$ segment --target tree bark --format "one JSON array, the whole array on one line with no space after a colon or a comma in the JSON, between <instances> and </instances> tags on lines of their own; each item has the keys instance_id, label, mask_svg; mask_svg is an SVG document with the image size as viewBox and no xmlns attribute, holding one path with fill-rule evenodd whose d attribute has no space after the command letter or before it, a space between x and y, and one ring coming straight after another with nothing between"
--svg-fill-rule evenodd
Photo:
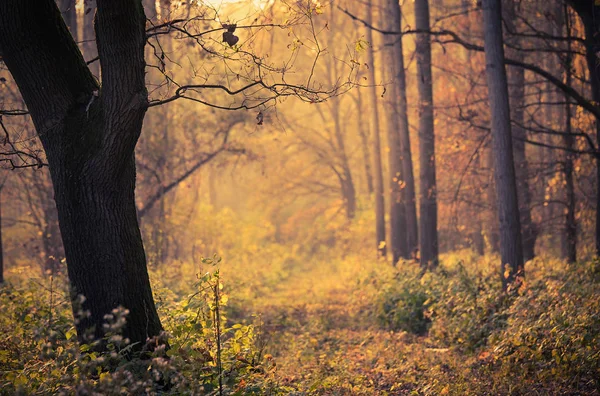
<instances>
[{"instance_id":1,"label":"tree bark","mask_svg":"<svg viewBox=\"0 0 600 396\"><path fill-rule=\"evenodd\" d=\"M426 33L419 33L416 38L417 70L417 76L419 96L419 137L420 177L419 238L420 262L422 267L436 266L438 261L437 214L437 197L435 159L435 144L433 98L431 55L431 47L430 36ZM430 31L429 0L415 0L415 24L417 31Z\"/></svg>"},{"instance_id":2,"label":"tree bark","mask_svg":"<svg viewBox=\"0 0 600 396\"><path fill-rule=\"evenodd\" d=\"M406 183L402 160L402 150L400 138L401 118L399 81L398 80L399 73L397 68L403 68L403 58L401 52L401 39L394 35L386 35L384 39L384 46L382 52L382 74L386 83L386 91L383 95L384 99L384 107L387 120L387 132L390 202L389 206L390 240L394 265L401 258L408 259L410 255L407 243L409 230L407 226L406 207ZM400 11L399 4L393 0L385 0L383 12L381 16L383 26L389 31L398 31L400 27Z\"/></svg>"},{"instance_id":3,"label":"tree bark","mask_svg":"<svg viewBox=\"0 0 600 396\"><path fill-rule=\"evenodd\" d=\"M363 115L363 103L361 91L359 88L357 91L357 101L358 131L360 136L361 142L361 148L363 156L365 175L366 182L367 186L367 191L369 195L373 194L374 190L373 181L371 166L371 160L369 150L369 129L368 124L365 128L365 123Z\"/></svg>"},{"instance_id":4,"label":"tree bark","mask_svg":"<svg viewBox=\"0 0 600 396\"><path fill-rule=\"evenodd\" d=\"M4 186L3 182L1 186L0 184L0 285L4 283L4 262L3 247L2 232L2 202L1 198L2 192Z\"/></svg>"},{"instance_id":5,"label":"tree bark","mask_svg":"<svg viewBox=\"0 0 600 396\"><path fill-rule=\"evenodd\" d=\"M574 184L574 154L568 150L574 149L575 144L573 136L571 135L572 127L571 118L572 120L570 97L564 94L565 104L564 120L565 124L565 133L563 140L566 149L564 163L565 189L567 206L567 211L565 217L565 255L568 263L575 263L577 260L577 226L575 213L576 209L576 198ZM565 83L570 86L572 83L572 66L571 43L567 42L567 53L565 63ZM561 16L566 30L566 36L570 37L572 33L571 28L570 17L568 8L564 5Z\"/></svg>"},{"instance_id":6,"label":"tree bark","mask_svg":"<svg viewBox=\"0 0 600 396\"><path fill-rule=\"evenodd\" d=\"M366 38L370 45L367 52L368 69L367 74L370 86L369 93L371 109L372 131L373 140L372 153L374 176L375 219L376 243L376 247L379 255L383 257L387 256L386 241L385 214L385 206L381 149L380 133L381 133L375 77L375 63L374 58L372 29L366 28ZM365 20L372 27L372 6L370 1L366 3L366 13Z\"/></svg>"},{"instance_id":7,"label":"tree bark","mask_svg":"<svg viewBox=\"0 0 600 396\"><path fill-rule=\"evenodd\" d=\"M512 67L508 71L508 77L511 117L513 121L512 130L514 155L520 218L522 229L522 236L524 261L528 261L534 258L537 235L536 227L532 220L531 211L531 193L528 180L529 170L525 146L526 132L524 128L525 80L524 68ZM509 31L506 41L516 47L520 47L520 39L515 34L517 30L517 14L515 0L509 0L505 2L504 21ZM525 60L522 51L509 49L509 56L521 62Z\"/></svg>"},{"instance_id":8,"label":"tree bark","mask_svg":"<svg viewBox=\"0 0 600 396\"><path fill-rule=\"evenodd\" d=\"M583 24L585 32L585 39L584 43L586 52L586 59L590 77L592 96L593 103L600 103L600 62L597 55L600 50L600 23L598 23L600 16L600 6L595 5L595 0L569 0L569 3L579 16ZM596 197L596 211L595 218L596 222L595 231L595 247L596 255L600 257L600 192L600 161L600 157L596 156L596 186L597 190ZM600 144L600 119L596 118L596 127L597 145Z\"/></svg>"},{"instance_id":9,"label":"tree bark","mask_svg":"<svg viewBox=\"0 0 600 396\"><path fill-rule=\"evenodd\" d=\"M85 342L90 332L95 339L103 336L104 317L120 305L130 311L123 334L140 349L149 337L157 336L162 329L153 300L134 200L135 177L134 148L139 136L148 101L144 80L145 19L141 1L99 1L95 28L103 75L102 90L97 94L99 88L61 17L58 9L52 0L8 0L0 3L0 46L6 64L20 89L46 153L52 177L61 233L64 244L74 309L78 309L76 301L78 294L86 298L81 308L90 313L75 322L80 341Z\"/></svg>"},{"instance_id":10,"label":"tree bark","mask_svg":"<svg viewBox=\"0 0 600 396\"><path fill-rule=\"evenodd\" d=\"M500 0L483 0L484 45L485 49L486 69L492 124L492 132L498 212L500 224L500 245L502 282L505 288L518 275L524 275L522 240L513 153L507 80L504 62L504 56L502 32L502 18ZM509 267L509 271L505 273L505 266Z\"/></svg>"},{"instance_id":11,"label":"tree bark","mask_svg":"<svg viewBox=\"0 0 600 396\"><path fill-rule=\"evenodd\" d=\"M416 199L414 175L411 150L410 135L407 102L407 95L406 74L404 65L402 39L401 36L396 42L396 54L397 58L396 67L397 90L398 100L399 130L404 187L403 191L406 221L406 239L407 249L406 258L411 258L415 256L419 243L418 238L419 234L418 229L418 223L416 211ZM393 13L398 15L395 25L395 29L401 30L401 11L400 4L396 1L392 6L398 10Z\"/></svg>"}]
</instances>

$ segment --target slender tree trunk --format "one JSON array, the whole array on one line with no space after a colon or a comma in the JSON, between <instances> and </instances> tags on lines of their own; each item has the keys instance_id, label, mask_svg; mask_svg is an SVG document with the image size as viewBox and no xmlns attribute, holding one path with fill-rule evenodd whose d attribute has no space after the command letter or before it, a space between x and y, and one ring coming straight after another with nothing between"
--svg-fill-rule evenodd
<instances>
[{"instance_id":1,"label":"slender tree trunk","mask_svg":"<svg viewBox=\"0 0 600 396\"><path fill-rule=\"evenodd\" d=\"M502 33L502 18L500 0L483 0L484 43L486 64L486 70L492 122L492 136L494 153L495 176L497 195L497 201L500 229L501 274L504 287L514 279L516 275L523 275L524 270L519 211L513 153L507 80L504 62L504 55ZM505 266L509 266L509 273L505 272Z\"/></svg>"},{"instance_id":2,"label":"slender tree trunk","mask_svg":"<svg viewBox=\"0 0 600 396\"><path fill-rule=\"evenodd\" d=\"M369 150L370 145L369 142L369 129L367 124L365 127L365 123L363 115L363 103L361 89L357 89L357 104L358 126L358 131L360 136L361 142L361 148L363 156L364 165L365 171L365 176L367 187L367 191L370 196L374 191L372 170L371 169L371 160Z\"/></svg>"},{"instance_id":3,"label":"slender tree trunk","mask_svg":"<svg viewBox=\"0 0 600 396\"><path fill-rule=\"evenodd\" d=\"M406 214L406 185L402 163L402 149L400 141L400 120L398 69L404 65L398 63L398 59L402 60L402 55L398 53L400 40L398 36L388 34L384 39L384 46L382 52L382 74L386 83L386 91L383 95L384 99L384 107L387 120L388 154L390 201L389 207L390 239L394 265L401 258L410 258L407 242L407 236L408 232ZM388 30L398 30L400 26L400 11L398 3L393 0L386 0L384 3L385 7L381 16L383 26Z\"/></svg>"},{"instance_id":4,"label":"slender tree trunk","mask_svg":"<svg viewBox=\"0 0 600 396\"><path fill-rule=\"evenodd\" d=\"M594 0L581 0L577 1L573 0L569 0L569 3L578 14L583 24L585 32L585 39L586 59L590 77L591 83L592 98L595 103L600 103L600 62L597 55L600 50L600 25L598 22L600 19L600 8L595 4ZM600 192L600 158L596 156L596 186L597 190L596 197L596 211L595 218L596 222L595 233L595 245L596 255L600 257ZM595 123L596 129L597 143L600 144L600 119L597 118Z\"/></svg>"},{"instance_id":5,"label":"slender tree trunk","mask_svg":"<svg viewBox=\"0 0 600 396\"><path fill-rule=\"evenodd\" d=\"M529 174L525 145L526 133L524 127L525 81L524 68L513 67L508 70L509 93L511 117L514 123L512 127L514 160L517 182L518 200L520 205L519 209L522 231L522 237L524 261L528 261L534 258L537 233L531 217L531 193L528 180ZM515 0L509 0L505 2L504 21L509 31L507 35L507 42L519 48L521 39L515 35L517 16ZM510 57L523 62L524 58L522 51L508 49Z\"/></svg>"},{"instance_id":6,"label":"slender tree trunk","mask_svg":"<svg viewBox=\"0 0 600 396\"><path fill-rule=\"evenodd\" d=\"M419 96L419 144L420 166L420 184L419 231L420 261L422 267L436 266L438 261L437 214L437 197L436 182L434 121L431 52L430 36L426 33L418 33L416 49L417 57L417 76ZM430 17L428 0L415 0L415 25L417 30L430 31Z\"/></svg>"},{"instance_id":7,"label":"slender tree trunk","mask_svg":"<svg viewBox=\"0 0 600 396\"><path fill-rule=\"evenodd\" d=\"M61 233L64 244L75 313L81 308L90 313L75 322L80 341L85 342L90 333L96 338L103 337L105 317L120 305L129 310L124 335L140 349L149 337L157 336L162 329L153 300L134 200L135 176L134 149L139 137L148 101L144 80L145 18L140 0L123 2L99 1L95 28L103 73L102 89L99 96L94 95L99 88L52 0L8 0L0 3L0 45L5 63L13 76L25 101L47 156L53 183ZM87 298L80 308L77 302L78 294Z\"/></svg>"},{"instance_id":8,"label":"slender tree trunk","mask_svg":"<svg viewBox=\"0 0 600 396\"><path fill-rule=\"evenodd\" d=\"M396 67L397 90L398 100L399 130L400 140L403 182L404 186L402 190L403 191L406 221L406 237L407 251L405 257L410 258L415 256L419 244L418 237L419 237L417 216L416 211L416 199L414 175L411 150L410 135L407 102L407 95L406 76L404 64L403 53L402 36L400 39L396 39L396 54L397 58ZM398 10L394 11L394 15L398 15L398 18L395 17L395 25L394 29L401 30L401 9L399 3L395 1L392 7Z\"/></svg>"},{"instance_id":9,"label":"slender tree trunk","mask_svg":"<svg viewBox=\"0 0 600 396\"><path fill-rule=\"evenodd\" d=\"M2 229L2 201L1 196L4 185L0 186L0 285L4 283L4 259L3 250Z\"/></svg>"},{"instance_id":10,"label":"slender tree trunk","mask_svg":"<svg viewBox=\"0 0 600 396\"><path fill-rule=\"evenodd\" d=\"M368 69L367 74L370 86L369 91L369 100L371 108L372 132L373 143L372 150L373 168L374 172L375 224L376 247L380 256L386 257L387 252L386 245L385 211L384 192L382 162L381 158L380 125L376 87L375 74L375 66L373 48L373 38L371 29L366 28L366 38L370 45L367 52ZM371 27L373 19L371 1L366 2L366 13L365 20Z\"/></svg>"},{"instance_id":11,"label":"slender tree trunk","mask_svg":"<svg viewBox=\"0 0 600 396\"><path fill-rule=\"evenodd\" d=\"M343 199L346 209L346 215L349 220L354 219L356 212L356 193L348 156L346 148L345 137L342 128L342 120L340 116L341 99L337 96L332 98L330 102L333 124L333 132L340 164L341 170L338 175ZM329 82L333 85L338 79L338 72L337 65L331 62L327 66L327 74ZM333 26L338 26L335 12L331 8L329 16L329 23ZM334 35L329 35L328 40L329 48L335 48Z\"/></svg>"},{"instance_id":12,"label":"slender tree trunk","mask_svg":"<svg viewBox=\"0 0 600 396\"><path fill-rule=\"evenodd\" d=\"M575 148L574 139L572 135L571 110L570 96L564 95L565 103L565 134L563 138L564 145L566 148L564 163L565 187L567 207L567 211L565 217L565 236L566 258L568 263L575 263L577 260L577 226L575 214L576 208L576 198L574 184L574 154L569 151ZM567 42L567 53L565 65L565 82L570 87L572 83L572 66L571 43ZM569 11L566 5L564 6L562 16L565 23L567 38L572 35Z\"/></svg>"}]
</instances>

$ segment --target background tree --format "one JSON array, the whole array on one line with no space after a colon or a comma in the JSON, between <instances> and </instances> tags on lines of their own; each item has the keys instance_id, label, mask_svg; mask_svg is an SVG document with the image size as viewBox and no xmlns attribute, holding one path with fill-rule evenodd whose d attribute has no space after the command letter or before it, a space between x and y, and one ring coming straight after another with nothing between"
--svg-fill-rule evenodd
<instances>
[{"instance_id":1,"label":"background tree","mask_svg":"<svg viewBox=\"0 0 600 396\"><path fill-rule=\"evenodd\" d=\"M430 30L429 0L416 0L415 5L415 25L416 29L424 32L417 34L416 54L417 58L417 76L419 95L419 151L420 167L419 232L420 260L422 266L437 265L438 257L437 222L437 202L435 160L435 138L434 129L433 98L430 37L426 32Z\"/></svg>"},{"instance_id":2,"label":"background tree","mask_svg":"<svg viewBox=\"0 0 600 396\"><path fill-rule=\"evenodd\" d=\"M498 215L500 220L500 236L501 272L503 276L503 284L505 285L523 272L523 255L519 214L513 154L507 79L504 64L504 55L502 33L502 18L500 0L483 0L483 14L487 79L488 83L490 107L492 119L492 138L494 150L495 175L497 194ZM505 265L511 269L505 274Z\"/></svg>"}]
</instances>

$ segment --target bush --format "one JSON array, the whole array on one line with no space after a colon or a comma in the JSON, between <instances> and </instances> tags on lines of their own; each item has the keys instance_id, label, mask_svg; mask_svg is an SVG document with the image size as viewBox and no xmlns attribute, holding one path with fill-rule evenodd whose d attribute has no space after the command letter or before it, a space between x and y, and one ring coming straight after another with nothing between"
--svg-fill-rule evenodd
<instances>
[{"instance_id":1,"label":"bush","mask_svg":"<svg viewBox=\"0 0 600 396\"><path fill-rule=\"evenodd\" d=\"M492 271L486 274L480 272L474 275L459 261L453 270L442 265L433 273L425 276L429 278L429 286L428 293L431 298L428 302L433 322L430 331L430 337L448 346L454 346L465 352L472 352L486 345L488 337L494 332L505 327L507 318L505 310L510 303L510 298L504 294L500 280L497 274Z\"/></svg>"},{"instance_id":2,"label":"bush","mask_svg":"<svg viewBox=\"0 0 600 396\"><path fill-rule=\"evenodd\" d=\"M150 342L157 346L150 354L132 356L132 345L120 335L128 312L120 307L106 317L106 338L90 344L79 345L72 322L72 315L64 280L57 292L55 279L42 288L47 293L40 293L40 282L0 287L0 304L4 309L0 324L0 394L156 394L160 393L183 394L277 394L285 392L272 381L275 364L271 356L264 353L260 330L253 324L228 324L225 312L228 296L224 293L218 270L213 270L198 278L194 293L179 299L159 287L159 310L167 333ZM221 260L215 258L203 261L209 265L216 264ZM167 341L171 349L166 349Z\"/></svg>"},{"instance_id":3,"label":"bush","mask_svg":"<svg viewBox=\"0 0 600 396\"><path fill-rule=\"evenodd\" d=\"M572 389L582 393L597 391L600 387L600 301L596 298L600 293L599 281L593 277L595 262L589 264L566 268L558 268L542 277L533 280L523 288L521 293L507 311L508 325L505 329L495 332L490 339L495 366L505 375L520 379L522 384L543 383L548 391L559 389Z\"/></svg>"},{"instance_id":4,"label":"bush","mask_svg":"<svg viewBox=\"0 0 600 396\"><path fill-rule=\"evenodd\" d=\"M416 265L412 264L403 264L399 263L400 268L394 277L391 282L383 283L381 287L381 291L377 299L377 319L382 326L388 329L396 331L406 331L418 335L422 335L426 333L430 324L430 320L426 313L426 303L428 299L427 289L420 276L420 271Z\"/></svg>"}]
</instances>

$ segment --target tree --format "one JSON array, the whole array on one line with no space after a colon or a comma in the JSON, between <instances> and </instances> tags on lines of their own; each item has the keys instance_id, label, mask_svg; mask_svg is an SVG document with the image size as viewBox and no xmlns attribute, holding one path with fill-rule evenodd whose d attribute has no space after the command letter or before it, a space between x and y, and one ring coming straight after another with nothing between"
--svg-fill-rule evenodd
<instances>
[{"instance_id":1,"label":"tree","mask_svg":"<svg viewBox=\"0 0 600 396\"><path fill-rule=\"evenodd\" d=\"M600 8L594 0L569 0L568 2L579 16L584 27L585 35L584 45L585 47L585 54L589 75L593 103L597 105L600 101L600 62L597 55L600 47L600 23L598 23L600 16ZM600 193L596 192L596 212L595 245L596 255L600 255ZM600 145L600 114L595 114L596 139L596 143ZM600 187L600 157L596 155L596 184Z\"/></svg>"},{"instance_id":2,"label":"tree","mask_svg":"<svg viewBox=\"0 0 600 396\"><path fill-rule=\"evenodd\" d=\"M396 34L385 36L385 48L383 52L384 62L383 66L386 77L391 83L386 99L388 124L388 143L389 147L388 158L390 170L389 180L390 186L390 237L394 264L401 258L409 258L415 253L418 243L418 236L414 177L413 170L408 117L406 85L406 74L404 65L402 37L398 37L401 27L401 9L399 3L392 0L386 1L382 18L382 23L386 30Z\"/></svg>"},{"instance_id":3,"label":"tree","mask_svg":"<svg viewBox=\"0 0 600 396\"><path fill-rule=\"evenodd\" d=\"M146 20L141 0L130 0L118 2L98 1L95 22L95 33L102 78L101 87L91 72L53 1L23 1L11 0L0 4L0 54L20 90L45 152L51 174L61 233L64 245L75 314L80 308L89 313L77 318L76 327L79 339L86 342L88 333L94 338L102 338L104 317L120 305L129 310L124 336L141 349L148 339L158 335L162 329L153 298L146 265L146 258L136 212L135 195L135 181L136 173L134 151L141 133L143 120L148 108L182 99L231 110L256 108L282 97L295 96L311 103L318 103L335 94L336 90L310 89L306 86L322 86L310 81L304 85L287 83L274 77L279 69L262 62L256 62L259 58L246 51L224 56L204 45L201 35L188 31L195 26L185 20L171 20L146 30ZM256 68L251 70L253 77L269 73L270 85L260 78L237 75L240 87L206 83L200 84L178 85L176 92L162 100L149 101L145 80L144 48L148 37L156 37L176 31L215 57L225 58L247 57ZM242 104L219 105L206 102L207 94L201 100L192 94L209 88L233 96L250 91L259 97L244 96ZM231 31L231 27L219 24L217 30ZM81 294L86 298L81 307L76 304ZM304 15L309 17L314 10L304 10ZM199 29L205 26L203 20L197 24Z\"/></svg>"},{"instance_id":4,"label":"tree","mask_svg":"<svg viewBox=\"0 0 600 396\"><path fill-rule=\"evenodd\" d=\"M159 334L162 328L153 300L134 202L135 175L134 148L140 132L148 101L144 78L145 17L140 2L126 1L117 3L99 2L96 23L98 50L103 73L101 90L88 68L53 1L7 1L0 5L0 49L4 61L20 89L46 153L51 172L62 237L64 244L73 299L80 294L86 297L81 309L90 312L75 321L79 339L83 342L91 329L95 338L102 338L104 316L120 305L129 309L128 323L123 334L133 343L144 345L147 339Z\"/></svg>"},{"instance_id":5,"label":"tree","mask_svg":"<svg viewBox=\"0 0 600 396\"><path fill-rule=\"evenodd\" d=\"M532 220L531 211L531 193L529 185L529 169L525 146L526 132L524 125L525 81L525 70L521 68L509 68L508 76L511 118L513 122L512 128L513 142L513 147L515 159L516 177L520 216L522 227L522 236L524 252L524 261L528 261L534 258L537 233L535 225ZM521 41L517 33L517 5L514 0L504 1L504 19L508 32L506 41L510 46L508 53L511 58L522 62L524 59L523 52L518 50Z\"/></svg>"},{"instance_id":6,"label":"tree","mask_svg":"<svg viewBox=\"0 0 600 396\"><path fill-rule=\"evenodd\" d=\"M367 26L366 33L366 38L369 44L367 51L367 62L369 66L367 73L367 78L370 84L369 91L369 101L372 111L371 117L373 142L372 152L374 175L374 185L376 244L379 255L385 257L387 253L386 244L385 209L385 204L383 180L382 162L381 158L380 125L379 113L377 103L377 97L375 77L375 61L373 47L373 37L371 28ZM366 2L366 20L369 25L372 25L373 12L371 2Z\"/></svg>"},{"instance_id":7,"label":"tree","mask_svg":"<svg viewBox=\"0 0 600 396\"><path fill-rule=\"evenodd\" d=\"M513 153L507 80L505 67L502 31L502 18L500 0L483 0L484 43L489 100L491 113L492 137L494 152L495 178L496 184L498 213L500 224L500 241L501 271L504 288L518 275L523 275L523 254L519 211ZM509 266L509 272L505 274L505 266Z\"/></svg>"},{"instance_id":8,"label":"tree","mask_svg":"<svg viewBox=\"0 0 600 396\"><path fill-rule=\"evenodd\" d=\"M419 137L420 171L419 244L421 266L437 265L438 257L437 218L437 195L435 161L435 145L433 99L433 83L431 63L431 47L430 36L425 32L430 30L429 0L415 0L415 25L417 30L423 32L417 34L416 54L417 58L417 76L419 96Z\"/></svg>"},{"instance_id":9,"label":"tree","mask_svg":"<svg viewBox=\"0 0 600 396\"><path fill-rule=\"evenodd\" d=\"M2 191L4 187L6 181L5 177L0 184L0 284L1 286L4 282L4 249L2 237L2 203L1 201Z\"/></svg>"},{"instance_id":10,"label":"tree","mask_svg":"<svg viewBox=\"0 0 600 396\"><path fill-rule=\"evenodd\" d=\"M382 74L387 84L384 94L384 108L387 121L387 128L389 200L390 244L394 264L401 258L409 258L408 239L407 235L410 231L407 225L406 200L406 181L407 176L404 171L402 159L402 149L400 137L401 133L401 118L407 116L406 111L402 114L400 104L401 89L405 87L405 82L402 88L398 76L404 78L404 66L401 39L396 36L384 36L381 60ZM398 2L392 0L385 1L381 17L382 25L388 30L400 30L400 8Z\"/></svg>"}]
</instances>

